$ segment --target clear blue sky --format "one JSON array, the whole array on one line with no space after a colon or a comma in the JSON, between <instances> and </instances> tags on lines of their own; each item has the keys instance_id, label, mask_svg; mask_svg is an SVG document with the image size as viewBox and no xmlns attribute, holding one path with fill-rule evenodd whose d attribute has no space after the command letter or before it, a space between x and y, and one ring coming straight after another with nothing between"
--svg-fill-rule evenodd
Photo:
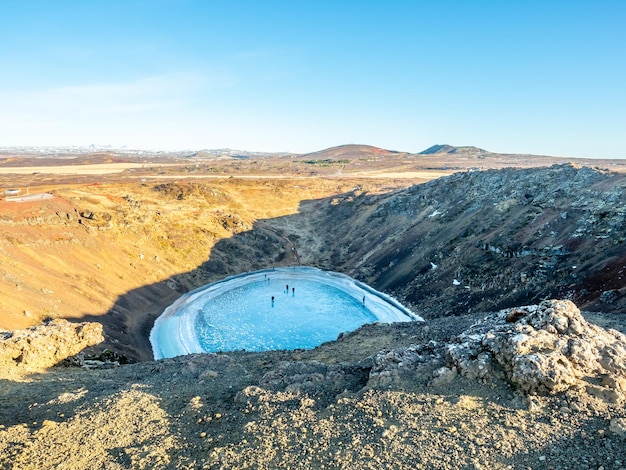
<instances>
[{"instance_id":1,"label":"clear blue sky","mask_svg":"<svg viewBox=\"0 0 626 470\"><path fill-rule=\"evenodd\" d=\"M197 149L227 147L252 150L308 152L346 143L362 143L416 153L433 144L474 145L491 151L572 156L626 158L626 1L528 0L285 1L191 0L1 0L0 7L0 145L125 145L137 148Z\"/></svg>"}]
</instances>

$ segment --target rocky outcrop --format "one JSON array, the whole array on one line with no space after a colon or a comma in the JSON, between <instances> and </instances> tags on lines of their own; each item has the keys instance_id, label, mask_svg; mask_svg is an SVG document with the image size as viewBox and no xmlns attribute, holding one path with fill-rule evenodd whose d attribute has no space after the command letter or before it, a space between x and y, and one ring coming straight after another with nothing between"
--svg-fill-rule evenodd
<instances>
[{"instance_id":1,"label":"rocky outcrop","mask_svg":"<svg viewBox=\"0 0 626 470\"><path fill-rule=\"evenodd\" d=\"M436 378L435 383L437 384L445 374L440 370L444 365L444 344L432 340L425 344L421 344L381 351L373 357L373 364L369 376L368 387L383 387L395 382L408 381L423 385L431 380L434 374ZM449 370L452 374L456 375L456 371Z\"/></svg>"},{"instance_id":2,"label":"rocky outcrop","mask_svg":"<svg viewBox=\"0 0 626 470\"><path fill-rule=\"evenodd\" d=\"M86 348L103 342L102 324L89 322L79 323L73 323L60 319L55 319L46 323L22 330L10 331L0 331L0 367L5 371L16 369L24 371L38 370L50 367L69 357L77 354Z\"/></svg>"},{"instance_id":3,"label":"rocky outcrop","mask_svg":"<svg viewBox=\"0 0 626 470\"><path fill-rule=\"evenodd\" d=\"M563 392L573 387L583 388L590 394L616 402L624 401L626 393L626 335L611 329L607 330L587 322L573 303L566 300L549 300L537 305L507 309L491 315L458 336L446 349L450 360L463 376L476 379L505 378L526 392L551 394Z\"/></svg>"},{"instance_id":4,"label":"rocky outcrop","mask_svg":"<svg viewBox=\"0 0 626 470\"><path fill-rule=\"evenodd\" d=\"M459 334L445 341L434 341L383 350L372 356L367 387L386 388L391 385L441 387L446 388L460 376L466 379L487 382L507 381L524 394L552 395L575 390L612 403L626 402L626 335L614 329L606 329L586 321L576 306L570 300L549 300L536 305L507 309L486 316Z\"/></svg>"},{"instance_id":5,"label":"rocky outcrop","mask_svg":"<svg viewBox=\"0 0 626 470\"><path fill-rule=\"evenodd\" d=\"M316 361L286 361L279 364L277 368L265 374L258 384L266 390L305 393L321 401L330 403L335 397L346 391L358 391L366 384L369 370L368 364L326 364Z\"/></svg>"}]
</instances>

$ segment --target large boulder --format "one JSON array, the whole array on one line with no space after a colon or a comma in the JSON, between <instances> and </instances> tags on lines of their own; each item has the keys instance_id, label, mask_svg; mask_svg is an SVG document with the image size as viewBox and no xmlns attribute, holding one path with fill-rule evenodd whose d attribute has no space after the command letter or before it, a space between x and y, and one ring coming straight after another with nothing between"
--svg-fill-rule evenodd
<instances>
[{"instance_id":1,"label":"large boulder","mask_svg":"<svg viewBox=\"0 0 626 470\"><path fill-rule=\"evenodd\" d=\"M622 401L626 393L626 336L615 330L608 330L587 322L573 303L567 300L549 300L537 305L506 309L487 317L458 336L447 348L449 359L465 377L487 379L492 376L505 378L527 393L544 393L551 394L563 392L573 387L584 387L589 393L616 401Z\"/></svg>"},{"instance_id":2,"label":"large boulder","mask_svg":"<svg viewBox=\"0 0 626 470\"><path fill-rule=\"evenodd\" d=\"M0 330L0 369L7 371L14 369L26 371L43 369L54 365L69 357L77 354L86 348L100 343L104 341L101 324L92 322L74 323L60 319L56 319L23 330L9 331Z\"/></svg>"}]
</instances>

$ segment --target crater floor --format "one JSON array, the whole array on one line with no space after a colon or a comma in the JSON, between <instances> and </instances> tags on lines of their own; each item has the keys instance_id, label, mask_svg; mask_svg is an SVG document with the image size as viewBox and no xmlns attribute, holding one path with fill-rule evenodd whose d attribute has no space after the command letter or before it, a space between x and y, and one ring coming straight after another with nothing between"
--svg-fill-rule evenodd
<instances>
[{"instance_id":1,"label":"crater floor","mask_svg":"<svg viewBox=\"0 0 626 470\"><path fill-rule=\"evenodd\" d=\"M202 287L182 296L157 319L150 336L155 359L193 353L244 350L253 351L309 349L336 338L341 333L352 331L364 324L377 321L390 322L423 320L393 299L348 276L308 267L270 269L234 276Z\"/></svg>"}]
</instances>

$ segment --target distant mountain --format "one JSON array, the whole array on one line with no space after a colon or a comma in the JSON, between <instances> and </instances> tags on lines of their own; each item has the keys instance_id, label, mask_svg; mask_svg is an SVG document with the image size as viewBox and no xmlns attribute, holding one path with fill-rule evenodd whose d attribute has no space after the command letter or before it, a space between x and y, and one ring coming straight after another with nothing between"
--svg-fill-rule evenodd
<instances>
[{"instance_id":1,"label":"distant mountain","mask_svg":"<svg viewBox=\"0 0 626 470\"><path fill-rule=\"evenodd\" d=\"M405 152L390 150L368 145L354 144L348 144L329 148L316 152L298 155L298 156L294 158L309 160L317 160L332 159L336 160L343 159L351 160L353 159L374 158L378 158L391 155L396 156L404 154Z\"/></svg>"},{"instance_id":2,"label":"distant mountain","mask_svg":"<svg viewBox=\"0 0 626 470\"><path fill-rule=\"evenodd\" d=\"M456 147L444 144L445 145L437 144L439 145L434 145L418 153L421 155L427 155L439 153L455 153L456 151Z\"/></svg>"},{"instance_id":3,"label":"distant mountain","mask_svg":"<svg viewBox=\"0 0 626 470\"><path fill-rule=\"evenodd\" d=\"M457 147L445 144L437 144L439 145L434 145L423 151L418 153L420 155L443 154L454 154L458 153L477 154L485 154L492 153L482 149L472 146L467 146Z\"/></svg>"}]
</instances>

